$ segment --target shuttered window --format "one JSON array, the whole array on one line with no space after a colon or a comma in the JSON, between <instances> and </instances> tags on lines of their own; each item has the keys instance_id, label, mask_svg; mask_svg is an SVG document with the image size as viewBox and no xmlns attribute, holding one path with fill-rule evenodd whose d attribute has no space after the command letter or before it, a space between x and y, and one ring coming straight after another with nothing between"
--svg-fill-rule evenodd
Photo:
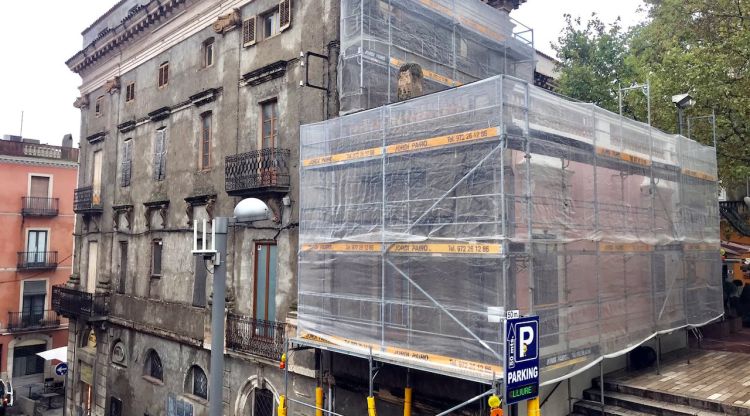
<instances>
[{"instance_id":1,"label":"shuttered window","mask_svg":"<svg viewBox=\"0 0 750 416\"><path fill-rule=\"evenodd\" d=\"M166 175L166 155L167 151L166 134L166 128L163 128L156 131L156 134L154 146L154 163L153 167L154 173L154 180L161 181L165 179Z\"/></svg>"},{"instance_id":2,"label":"shuttered window","mask_svg":"<svg viewBox=\"0 0 750 416\"><path fill-rule=\"evenodd\" d=\"M282 0L279 4L279 25L280 23L279 31L283 31L290 27L291 23L291 0Z\"/></svg>"},{"instance_id":3,"label":"shuttered window","mask_svg":"<svg viewBox=\"0 0 750 416\"><path fill-rule=\"evenodd\" d=\"M256 16L253 16L245 20L244 19L242 28L243 32L243 44L245 47L254 45L256 42Z\"/></svg>"},{"instance_id":4,"label":"shuttered window","mask_svg":"<svg viewBox=\"0 0 750 416\"><path fill-rule=\"evenodd\" d=\"M159 66L158 85L159 88L163 87L167 85L169 81L169 64L168 62L164 62Z\"/></svg>"},{"instance_id":5,"label":"shuttered window","mask_svg":"<svg viewBox=\"0 0 750 416\"><path fill-rule=\"evenodd\" d=\"M154 239L152 242L152 253L151 276L161 276L162 272L162 239Z\"/></svg>"},{"instance_id":6,"label":"shuttered window","mask_svg":"<svg viewBox=\"0 0 750 416\"><path fill-rule=\"evenodd\" d=\"M123 148L121 170L121 187L128 187L131 181L132 159L132 139L126 139L123 143Z\"/></svg>"},{"instance_id":7,"label":"shuttered window","mask_svg":"<svg viewBox=\"0 0 750 416\"><path fill-rule=\"evenodd\" d=\"M210 156L211 138L212 134L211 130L212 126L212 114L210 111L202 114L201 117L201 135L199 143L199 169L205 170L210 168Z\"/></svg>"}]
</instances>

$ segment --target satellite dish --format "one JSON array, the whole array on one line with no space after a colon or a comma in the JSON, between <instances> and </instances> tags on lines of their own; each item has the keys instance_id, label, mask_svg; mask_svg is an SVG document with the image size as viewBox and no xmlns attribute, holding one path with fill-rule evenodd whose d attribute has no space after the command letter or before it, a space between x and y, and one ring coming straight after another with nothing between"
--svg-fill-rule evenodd
<instances>
[{"instance_id":1,"label":"satellite dish","mask_svg":"<svg viewBox=\"0 0 750 416\"><path fill-rule=\"evenodd\" d=\"M246 198L239 202L234 209L234 217L239 222L247 222L265 220L270 219L270 209L264 202L256 198Z\"/></svg>"}]
</instances>

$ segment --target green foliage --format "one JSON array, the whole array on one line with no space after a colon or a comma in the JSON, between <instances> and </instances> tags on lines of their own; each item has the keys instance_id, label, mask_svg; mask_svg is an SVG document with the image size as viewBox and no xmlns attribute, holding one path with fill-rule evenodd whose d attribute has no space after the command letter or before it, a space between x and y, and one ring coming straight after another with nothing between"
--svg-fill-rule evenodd
<instances>
[{"instance_id":1,"label":"green foliage","mask_svg":"<svg viewBox=\"0 0 750 416\"><path fill-rule=\"evenodd\" d=\"M566 15L567 26L563 31L556 46L561 62L560 92L581 100L594 102L606 108L616 110L617 82L627 85L633 82L644 83L647 79L651 82L652 124L665 131L677 132L676 110L671 100L672 95L688 92L696 99L696 105L684 114L691 119L691 137L705 144L713 144L709 119L694 119L717 112L717 139L720 177L728 187L743 182L750 173L750 145L746 142L750 134L750 2L738 0L646 0L648 20L636 27L625 32L617 22L607 27L594 15L585 26ZM644 95L631 93L625 99L626 114L645 122L646 107Z\"/></svg>"}]
</instances>

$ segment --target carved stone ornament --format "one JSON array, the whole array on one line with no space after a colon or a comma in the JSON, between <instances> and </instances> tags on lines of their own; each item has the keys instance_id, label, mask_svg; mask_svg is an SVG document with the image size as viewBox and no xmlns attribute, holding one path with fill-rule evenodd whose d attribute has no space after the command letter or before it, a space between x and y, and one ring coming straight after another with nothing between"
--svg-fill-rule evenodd
<instances>
[{"instance_id":1,"label":"carved stone ornament","mask_svg":"<svg viewBox=\"0 0 750 416\"><path fill-rule=\"evenodd\" d=\"M127 223L125 227L129 230L133 229L132 228L133 218L133 205L123 205L119 206L113 206L114 214L113 218L114 224L114 229L116 230L120 229L120 218L124 217Z\"/></svg>"},{"instance_id":2,"label":"carved stone ornament","mask_svg":"<svg viewBox=\"0 0 750 416\"><path fill-rule=\"evenodd\" d=\"M153 211L157 211L161 217L161 227L164 228L166 227L168 209L169 205L169 201L156 201L144 203L145 209L144 215L145 217L147 229L151 230L151 219Z\"/></svg>"},{"instance_id":3,"label":"carved stone ornament","mask_svg":"<svg viewBox=\"0 0 750 416\"><path fill-rule=\"evenodd\" d=\"M73 104L74 107L79 109L83 109L88 107L89 105L88 95L83 95L81 96L76 98L76 99Z\"/></svg>"},{"instance_id":4,"label":"carved stone ornament","mask_svg":"<svg viewBox=\"0 0 750 416\"><path fill-rule=\"evenodd\" d=\"M221 34L225 33L233 29L238 26L241 22L241 17L239 9L234 8L230 13L218 17L216 21L213 23L212 27L215 32Z\"/></svg>"},{"instance_id":5,"label":"carved stone ornament","mask_svg":"<svg viewBox=\"0 0 750 416\"><path fill-rule=\"evenodd\" d=\"M120 77L116 75L113 79L106 81L105 86L105 91L110 94L114 94L115 92L119 91L120 87Z\"/></svg>"}]
</instances>

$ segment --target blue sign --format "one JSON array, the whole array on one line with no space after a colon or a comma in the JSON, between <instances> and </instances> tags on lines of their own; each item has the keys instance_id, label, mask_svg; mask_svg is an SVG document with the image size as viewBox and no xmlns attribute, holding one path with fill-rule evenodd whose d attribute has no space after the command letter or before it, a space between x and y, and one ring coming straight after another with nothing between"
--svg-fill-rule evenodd
<instances>
[{"instance_id":1,"label":"blue sign","mask_svg":"<svg viewBox=\"0 0 750 416\"><path fill-rule=\"evenodd\" d=\"M539 316L530 316L528 317L510 318L506 319L505 334L505 403L512 404L537 397L539 392Z\"/></svg>"},{"instance_id":2,"label":"blue sign","mask_svg":"<svg viewBox=\"0 0 750 416\"><path fill-rule=\"evenodd\" d=\"M55 371L56 375L61 376L63 376L67 374L68 370L68 365L65 363L60 363L55 367Z\"/></svg>"}]
</instances>

